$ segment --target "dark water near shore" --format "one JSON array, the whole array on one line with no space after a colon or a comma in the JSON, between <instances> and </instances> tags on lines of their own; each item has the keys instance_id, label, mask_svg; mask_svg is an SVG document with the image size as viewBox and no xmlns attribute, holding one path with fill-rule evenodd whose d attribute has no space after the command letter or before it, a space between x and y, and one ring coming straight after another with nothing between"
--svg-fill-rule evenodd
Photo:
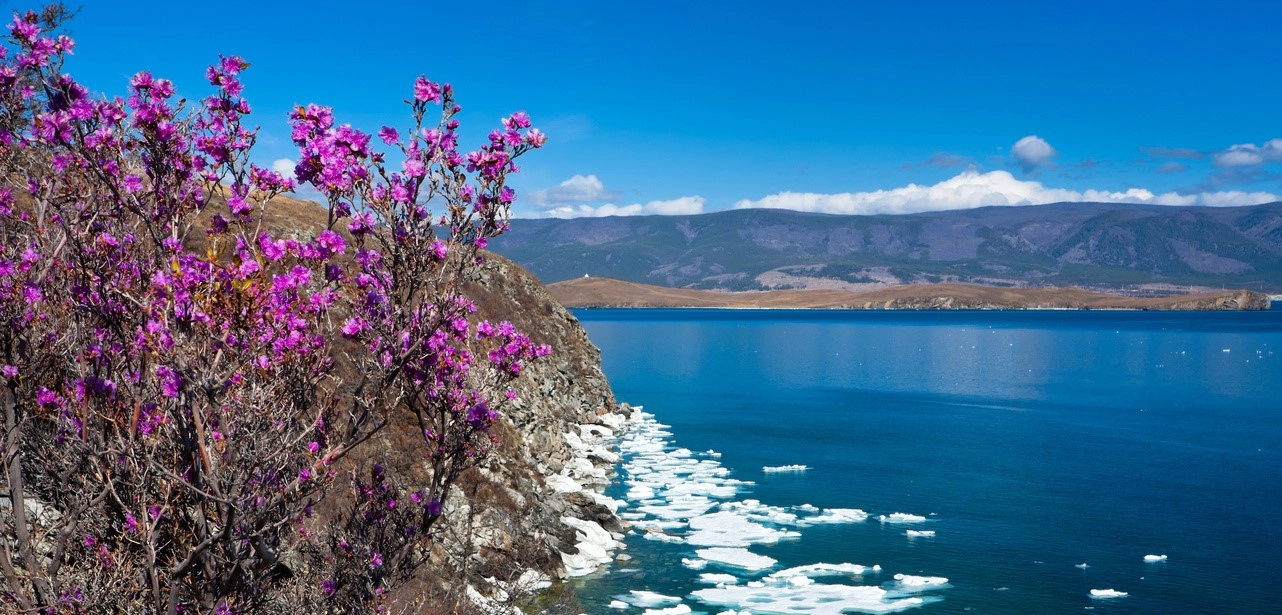
<instances>
[{"instance_id":1,"label":"dark water near shore","mask_svg":"<svg viewBox=\"0 0 1282 615\"><path fill-rule=\"evenodd\" d=\"M696 451L715 449L733 478L755 482L735 496L769 505L864 509L873 517L864 522L807 527L798 538L749 548L779 561L778 568L821 562L879 564L886 572L846 583L887 586L890 573L947 577L948 584L912 613L1282 613L1282 312L894 312L593 309L575 311L602 352L605 369L619 400L640 405L670 427L672 443ZM641 605L614 612L605 605L630 590L647 590L681 598L695 612L720 613L731 607L700 602L689 594L710 586L679 561L694 556L697 547L645 539L635 533L627 538L629 561L584 582L580 589L588 613L644 613ZM905 539L904 528L875 521L895 511L927 516L930 539ZM700 572L729 572L745 583L767 574L713 565ZM763 466L808 465L803 473L762 473ZM1091 599L1090 589L1126 591L1125 598ZM1145 563L1145 554L1168 554L1166 562ZM624 485L607 492L622 499Z\"/></svg>"}]
</instances>

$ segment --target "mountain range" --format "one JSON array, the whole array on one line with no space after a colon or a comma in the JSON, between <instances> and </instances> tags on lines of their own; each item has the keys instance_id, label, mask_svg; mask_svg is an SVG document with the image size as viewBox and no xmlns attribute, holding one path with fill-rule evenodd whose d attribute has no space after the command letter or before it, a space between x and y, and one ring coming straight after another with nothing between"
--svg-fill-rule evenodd
<instances>
[{"instance_id":1,"label":"mountain range","mask_svg":"<svg viewBox=\"0 0 1282 615\"><path fill-rule=\"evenodd\" d=\"M831 215L767 209L746 209L691 215L515 220L509 232L490 243L491 249L516 261L547 283L592 275L667 287L720 290L814 289L867 290L908 283L966 283L1008 287L1074 286L1139 294L1165 294L1195 290L1237 288L1282 293L1282 202L1254 206L1221 208L1099 203L1063 203L1035 206L997 207L898 215Z\"/></svg>"}]
</instances>

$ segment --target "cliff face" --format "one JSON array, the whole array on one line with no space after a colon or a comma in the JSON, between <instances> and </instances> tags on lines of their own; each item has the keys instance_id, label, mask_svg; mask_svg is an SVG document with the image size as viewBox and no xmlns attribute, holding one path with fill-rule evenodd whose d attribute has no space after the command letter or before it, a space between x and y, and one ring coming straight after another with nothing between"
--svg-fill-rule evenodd
<instances>
[{"instance_id":1,"label":"cliff face","mask_svg":"<svg viewBox=\"0 0 1282 615\"><path fill-rule=\"evenodd\" d=\"M600 354L574 316L552 298L532 275L505 258L489 255L479 279L464 290L478 304L481 319L510 321L537 343L551 345L553 354L529 363L516 383L518 400L506 407L497 445L487 460L464 474L449 496L437 559L422 590L443 592L458 600L457 591L466 590L472 601L486 604L485 612L506 613L522 597L544 588L549 580L575 573L573 569L602 562L602 553L582 554L586 535L618 533L624 529L605 500L581 487L602 482L617 458L598 442L596 436L609 436L620 421L614 397L600 365ZM601 536L590 546L611 538Z\"/></svg>"}]
</instances>

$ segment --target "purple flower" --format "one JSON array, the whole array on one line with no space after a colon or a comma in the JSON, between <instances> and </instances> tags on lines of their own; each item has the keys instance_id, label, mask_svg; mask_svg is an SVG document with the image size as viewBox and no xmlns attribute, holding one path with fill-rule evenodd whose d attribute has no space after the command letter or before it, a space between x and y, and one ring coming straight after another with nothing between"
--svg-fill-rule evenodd
<instances>
[{"instance_id":1,"label":"purple flower","mask_svg":"<svg viewBox=\"0 0 1282 615\"><path fill-rule=\"evenodd\" d=\"M426 506L426 510L429 516L436 517L440 515L442 511L442 505L440 501L436 499L431 499Z\"/></svg>"},{"instance_id":2,"label":"purple flower","mask_svg":"<svg viewBox=\"0 0 1282 615\"><path fill-rule=\"evenodd\" d=\"M273 261L278 260L284 256L286 252L286 247L285 242L278 240L274 242L266 232L259 235L259 246L262 251L264 256Z\"/></svg>"},{"instance_id":3,"label":"purple flower","mask_svg":"<svg viewBox=\"0 0 1282 615\"><path fill-rule=\"evenodd\" d=\"M360 235L368 232L373 229L374 219L372 214L368 212L363 212L353 215L352 220L348 226L348 230L355 235Z\"/></svg>"},{"instance_id":4,"label":"purple flower","mask_svg":"<svg viewBox=\"0 0 1282 615\"><path fill-rule=\"evenodd\" d=\"M399 140L399 134L395 129L387 126L384 126L379 130L378 135L383 142L388 145L393 145Z\"/></svg>"},{"instance_id":5,"label":"purple flower","mask_svg":"<svg viewBox=\"0 0 1282 615\"><path fill-rule=\"evenodd\" d=\"M137 521L135 517L130 513L126 513L125 518L125 522L123 527L126 533L133 533L137 528Z\"/></svg>"},{"instance_id":6,"label":"purple flower","mask_svg":"<svg viewBox=\"0 0 1282 615\"><path fill-rule=\"evenodd\" d=\"M419 76L415 82L414 91L415 100L419 102L441 102L441 98L442 90L439 84L429 81L423 76Z\"/></svg>"},{"instance_id":7,"label":"purple flower","mask_svg":"<svg viewBox=\"0 0 1282 615\"><path fill-rule=\"evenodd\" d=\"M307 447L310 453L317 453L320 447L319 443L315 441L309 442Z\"/></svg>"},{"instance_id":8,"label":"purple flower","mask_svg":"<svg viewBox=\"0 0 1282 615\"><path fill-rule=\"evenodd\" d=\"M96 538L92 535L86 535L83 540L84 546L90 548L94 547L97 543Z\"/></svg>"},{"instance_id":9,"label":"purple flower","mask_svg":"<svg viewBox=\"0 0 1282 615\"><path fill-rule=\"evenodd\" d=\"M355 317L349 317L344 323L340 329L341 334L348 338L353 338L360 334L367 326L365 322L359 318Z\"/></svg>"},{"instance_id":10,"label":"purple flower","mask_svg":"<svg viewBox=\"0 0 1282 615\"><path fill-rule=\"evenodd\" d=\"M306 482L311 480L311 471L307 468L302 468L298 473L298 477L301 482Z\"/></svg>"},{"instance_id":11,"label":"purple flower","mask_svg":"<svg viewBox=\"0 0 1282 615\"><path fill-rule=\"evenodd\" d=\"M143 189L142 179L138 175L129 174L124 179L124 183L127 193L135 193Z\"/></svg>"},{"instance_id":12,"label":"purple flower","mask_svg":"<svg viewBox=\"0 0 1282 615\"><path fill-rule=\"evenodd\" d=\"M3 375L8 378L14 378L18 376L19 372L18 368L12 365L5 364L0 370Z\"/></svg>"},{"instance_id":13,"label":"purple flower","mask_svg":"<svg viewBox=\"0 0 1282 615\"><path fill-rule=\"evenodd\" d=\"M328 580L321 582L320 587L327 597L332 598L336 595L337 589L337 585L335 581L331 580Z\"/></svg>"},{"instance_id":14,"label":"purple flower","mask_svg":"<svg viewBox=\"0 0 1282 615\"><path fill-rule=\"evenodd\" d=\"M162 395L169 398L177 397L185 382L180 375L164 365L156 368L156 375L160 383Z\"/></svg>"},{"instance_id":15,"label":"purple flower","mask_svg":"<svg viewBox=\"0 0 1282 615\"><path fill-rule=\"evenodd\" d=\"M345 252L346 244L340 235L328 229L321 232L317 239L317 243L331 253L336 254L341 254Z\"/></svg>"},{"instance_id":16,"label":"purple flower","mask_svg":"<svg viewBox=\"0 0 1282 615\"><path fill-rule=\"evenodd\" d=\"M383 561L381 553L376 551L372 553L369 563L369 567L372 569L383 566Z\"/></svg>"},{"instance_id":17,"label":"purple flower","mask_svg":"<svg viewBox=\"0 0 1282 615\"><path fill-rule=\"evenodd\" d=\"M436 259L441 261L445 260L447 253L447 244L439 240L433 240L431 244L431 250L433 255Z\"/></svg>"},{"instance_id":18,"label":"purple flower","mask_svg":"<svg viewBox=\"0 0 1282 615\"><path fill-rule=\"evenodd\" d=\"M51 406L57 403L58 397L54 392L42 386L37 392L36 397L37 404L43 407Z\"/></svg>"}]
</instances>

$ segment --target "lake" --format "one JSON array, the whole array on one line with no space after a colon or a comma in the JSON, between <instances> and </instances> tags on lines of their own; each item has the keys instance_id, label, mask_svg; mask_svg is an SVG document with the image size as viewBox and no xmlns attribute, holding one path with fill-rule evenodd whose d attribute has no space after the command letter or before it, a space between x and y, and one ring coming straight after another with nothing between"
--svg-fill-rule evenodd
<instances>
[{"instance_id":1,"label":"lake","mask_svg":"<svg viewBox=\"0 0 1282 615\"><path fill-rule=\"evenodd\" d=\"M602 352L604 368L619 400L644 407L646 414L621 443L625 460L608 494L625 502L619 513L634 523L623 561L577 583L588 613L839 613L845 612L996 613L1277 613L1282 603L1282 354L1282 312L996 311L922 312L747 310L576 309L575 313Z\"/></svg>"}]
</instances>

